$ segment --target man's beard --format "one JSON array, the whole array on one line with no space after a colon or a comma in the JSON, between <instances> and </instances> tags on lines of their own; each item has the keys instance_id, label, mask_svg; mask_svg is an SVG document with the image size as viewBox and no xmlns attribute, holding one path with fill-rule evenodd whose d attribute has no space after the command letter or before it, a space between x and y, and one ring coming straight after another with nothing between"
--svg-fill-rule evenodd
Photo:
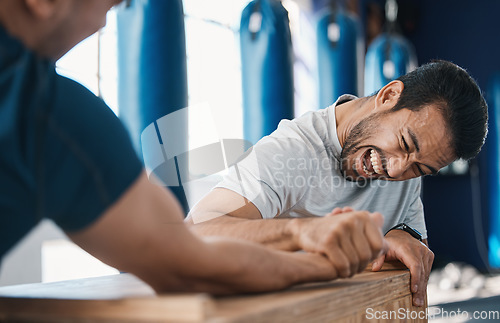
<instances>
[{"instance_id":1,"label":"man's beard","mask_svg":"<svg viewBox=\"0 0 500 323\"><path fill-rule=\"evenodd\" d=\"M358 170L353 167L352 168L356 178L347 175L347 171L349 167L348 161L350 156L354 155L358 151L365 146L360 146L360 144L368 138L374 135L379 127L383 115L389 113L384 111L385 112L376 113L367 117L359 122L351 131L348 135L344 143L341 153L341 158L340 169L343 175L347 180L352 181L367 180L361 176ZM373 148L380 152L378 147ZM354 160L352 165L356 164Z\"/></svg>"}]
</instances>

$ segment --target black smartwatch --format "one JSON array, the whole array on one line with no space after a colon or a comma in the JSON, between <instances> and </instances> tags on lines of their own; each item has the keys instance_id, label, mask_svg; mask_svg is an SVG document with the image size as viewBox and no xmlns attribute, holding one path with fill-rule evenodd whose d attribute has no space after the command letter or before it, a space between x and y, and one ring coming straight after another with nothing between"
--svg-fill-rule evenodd
<instances>
[{"instance_id":1,"label":"black smartwatch","mask_svg":"<svg viewBox=\"0 0 500 323\"><path fill-rule=\"evenodd\" d=\"M422 241L422 236L420 232L415 229L411 228L411 227L404 223L400 223L392 228L387 232L389 232L393 230L402 230L408 233L416 239L420 241Z\"/></svg>"}]
</instances>

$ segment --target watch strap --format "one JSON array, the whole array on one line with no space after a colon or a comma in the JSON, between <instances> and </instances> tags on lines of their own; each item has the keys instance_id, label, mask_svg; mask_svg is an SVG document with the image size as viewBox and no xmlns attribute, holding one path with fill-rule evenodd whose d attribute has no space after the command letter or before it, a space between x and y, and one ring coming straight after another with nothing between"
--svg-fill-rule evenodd
<instances>
[{"instance_id":1,"label":"watch strap","mask_svg":"<svg viewBox=\"0 0 500 323\"><path fill-rule=\"evenodd\" d=\"M422 241L422 237L421 233L417 230L412 228L408 225L404 223L400 223L395 226L388 231L389 232L393 230L402 230L408 233L416 239L420 241Z\"/></svg>"}]
</instances>

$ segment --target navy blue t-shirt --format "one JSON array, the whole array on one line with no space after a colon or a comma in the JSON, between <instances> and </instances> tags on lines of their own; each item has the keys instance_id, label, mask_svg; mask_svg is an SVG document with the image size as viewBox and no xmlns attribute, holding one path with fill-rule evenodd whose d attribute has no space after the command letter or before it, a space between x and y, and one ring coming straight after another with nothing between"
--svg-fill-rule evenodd
<instances>
[{"instance_id":1,"label":"navy blue t-shirt","mask_svg":"<svg viewBox=\"0 0 500 323\"><path fill-rule=\"evenodd\" d=\"M50 218L65 231L77 231L89 225L120 197L137 178L142 169L142 165L133 148L125 128L106 104L81 85L56 73L54 63L38 56L9 34L0 25L0 258L43 218Z\"/></svg>"}]
</instances>

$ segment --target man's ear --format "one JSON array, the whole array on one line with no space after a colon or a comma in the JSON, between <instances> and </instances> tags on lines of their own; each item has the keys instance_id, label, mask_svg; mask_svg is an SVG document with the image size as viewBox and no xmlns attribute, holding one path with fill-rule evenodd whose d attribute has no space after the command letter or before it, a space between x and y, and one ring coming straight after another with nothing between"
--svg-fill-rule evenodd
<instances>
[{"instance_id":1,"label":"man's ear","mask_svg":"<svg viewBox=\"0 0 500 323\"><path fill-rule=\"evenodd\" d=\"M375 102L374 109L375 110L381 111L390 109L395 106L398 101L401 94L404 88L404 83L398 80L394 80L389 83L382 88L377 94L375 98Z\"/></svg>"},{"instance_id":2,"label":"man's ear","mask_svg":"<svg viewBox=\"0 0 500 323\"><path fill-rule=\"evenodd\" d=\"M58 0L25 0L26 6L33 16L39 19L47 19L51 18L56 10Z\"/></svg>"}]
</instances>

